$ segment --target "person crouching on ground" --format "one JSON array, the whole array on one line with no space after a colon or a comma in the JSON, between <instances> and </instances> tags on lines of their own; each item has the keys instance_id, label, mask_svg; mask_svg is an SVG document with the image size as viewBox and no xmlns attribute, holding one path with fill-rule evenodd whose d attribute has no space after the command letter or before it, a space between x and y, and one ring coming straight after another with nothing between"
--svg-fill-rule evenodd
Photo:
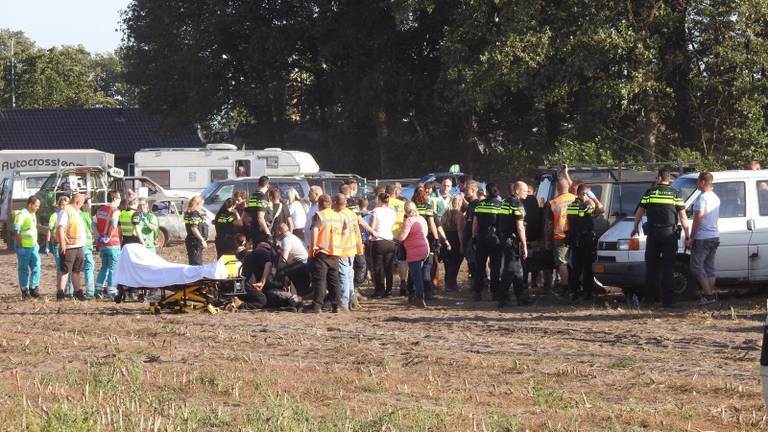
<instances>
[{"instance_id":1,"label":"person crouching on ground","mask_svg":"<svg viewBox=\"0 0 768 432\"><path fill-rule=\"evenodd\" d=\"M403 244L406 252L406 258L409 268L409 273L412 278L414 285L414 295L413 304L420 307L426 307L425 297L424 274L423 275L424 262L429 257L430 253L429 243L427 239L428 227L426 219L418 214L416 205L412 202L405 203L405 213L406 217L401 230L400 240Z\"/></svg>"},{"instance_id":2,"label":"person crouching on ground","mask_svg":"<svg viewBox=\"0 0 768 432\"><path fill-rule=\"evenodd\" d=\"M13 224L15 235L18 266L19 284L23 300L29 297L35 298L39 297L39 286L41 274L41 262L38 243L36 213L40 206L40 200L34 196L30 196L27 200L25 208L20 211L15 215Z\"/></svg>"},{"instance_id":3,"label":"person crouching on ground","mask_svg":"<svg viewBox=\"0 0 768 432\"><path fill-rule=\"evenodd\" d=\"M308 253L304 246L302 241L298 236L291 232L290 228L285 222L279 225L279 233L277 239L279 241L281 254L276 279L281 282L287 277L288 281L293 284L298 295L303 297L311 293L309 268L307 264L308 258Z\"/></svg>"},{"instance_id":4,"label":"person crouching on ground","mask_svg":"<svg viewBox=\"0 0 768 432\"><path fill-rule=\"evenodd\" d=\"M202 208L203 200L201 196L193 196L188 203L187 209L184 214L184 221L187 234L185 241L188 257L189 265L203 265L203 250L207 249L208 227Z\"/></svg>"}]
</instances>

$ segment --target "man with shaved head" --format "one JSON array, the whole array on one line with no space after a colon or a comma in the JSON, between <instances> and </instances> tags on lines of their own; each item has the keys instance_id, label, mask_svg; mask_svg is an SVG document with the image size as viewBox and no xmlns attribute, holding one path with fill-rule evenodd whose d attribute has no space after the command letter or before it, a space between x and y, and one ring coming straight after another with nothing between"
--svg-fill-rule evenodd
<instances>
[{"instance_id":1,"label":"man with shaved head","mask_svg":"<svg viewBox=\"0 0 768 432\"><path fill-rule=\"evenodd\" d=\"M60 248L59 252L61 256L60 264L62 276L57 287L57 300L64 299L68 280L71 280L75 298L82 300L86 300L81 283L81 273L84 267L84 254L83 250L86 240L86 229L91 229L90 225L86 227L79 212L85 202L85 195L79 194L74 194L70 202L62 211L57 223L56 232L57 240Z\"/></svg>"},{"instance_id":2,"label":"man with shaved head","mask_svg":"<svg viewBox=\"0 0 768 432\"><path fill-rule=\"evenodd\" d=\"M510 196L503 201L498 221L503 247L503 259L502 276L500 288L498 305L501 309L509 304L509 290L512 286L519 306L529 305L530 301L526 284L524 284L522 262L528 255L524 220L525 216L525 211L522 201L527 196L528 188L524 182L520 181L508 185Z\"/></svg>"}]
</instances>

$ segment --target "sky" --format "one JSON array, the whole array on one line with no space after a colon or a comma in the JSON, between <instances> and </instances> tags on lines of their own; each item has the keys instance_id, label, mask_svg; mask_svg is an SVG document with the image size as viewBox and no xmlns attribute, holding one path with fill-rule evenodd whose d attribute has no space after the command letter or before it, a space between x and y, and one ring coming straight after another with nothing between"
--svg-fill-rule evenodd
<instances>
[{"instance_id":1,"label":"sky","mask_svg":"<svg viewBox=\"0 0 768 432\"><path fill-rule=\"evenodd\" d=\"M0 28L8 28L12 30L21 30L40 47L46 48L64 45L83 45L89 52L113 52L121 42L122 35L119 31L120 11L126 8L131 0L0 0Z\"/></svg>"}]
</instances>

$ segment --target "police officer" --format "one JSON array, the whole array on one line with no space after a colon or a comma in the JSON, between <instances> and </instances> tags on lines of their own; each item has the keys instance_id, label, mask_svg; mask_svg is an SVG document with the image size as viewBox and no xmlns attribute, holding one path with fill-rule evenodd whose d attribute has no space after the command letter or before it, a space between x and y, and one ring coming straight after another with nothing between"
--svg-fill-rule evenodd
<instances>
[{"instance_id":1,"label":"police officer","mask_svg":"<svg viewBox=\"0 0 768 432\"><path fill-rule=\"evenodd\" d=\"M568 230L566 234L566 242L569 246L571 253L569 264L569 288L574 301L581 294L587 299L591 298L593 289L593 278L592 265L595 255L595 242L594 223L593 216L604 212L604 207L587 184L583 183L577 187L577 198L567 207L567 222Z\"/></svg>"},{"instance_id":2,"label":"police officer","mask_svg":"<svg viewBox=\"0 0 768 432\"><path fill-rule=\"evenodd\" d=\"M268 176L262 176L258 179L257 190L252 193L248 199L244 214L243 222L246 229L246 234L251 243L255 246L262 242L270 242L271 238L271 228L273 207L266 194L270 184Z\"/></svg>"},{"instance_id":3,"label":"police officer","mask_svg":"<svg viewBox=\"0 0 768 432\"><path fill-rule=\"evenodd\" d=\"M522 261L526 259L528 254L524 219L525 211L522 201L527 194L528 187L524 182L518 181L509 185L510 196L502 202L501 209L498 218L499 229L503 245L503 266L499 297L499 309L509 304L509 290L512 286L519 306L525 306L530 304L527 286L524 282Z\"/></svg>"},{"instance_id":4,"label":"police officer","mask_svg":"<svg viewBox=\"0 0 768 432\"><path fill-rule=\"evenodd\" d=\"M502 210L502 202L499 196L499 190L495 183L488 183L487 188L487 197L479 203L475 209L475 216L473 220L472 233L473 240L476 245L477 255L475 271L476 273L473 277L474 301L482 301L482 291L486 273L486 265L490 260L490 290L494 301L500 301L500 275L502 267L503 245L498 223L499 216Z\"/></svg>"},{"instance_id":5,"label":"police officer","mask_svg":"<svg viewBox=\"0 0 768 432\"><path fill-rule=\"evenodd\" d=\"M127 244L136 243L143 244L143 239L140 227L141 220L140 218L140 214L137 214L138 202L138 198L128 198L126 205L126 209L120 212L119 222L121 241L121 245L124 246Z\"/></svg>"},{"instance_id":6,"label":"police officer","mask_svg":"<svg viewBox=\"0 0 768 432\"><path fill-rule=\"evenodd\" d=\"M643 230L647 236L645 256L646 266L646 283L642 297L643 303L648 304L660 297L665 307L675 307L672 291L673 277L673 267L675 262L679 239L682 232L688 233L688 221L683 200L679 191L671 186L671 170L667 167L659 170L655 186L648 190L641 199L635 217L632 237L638 236L638 228L643 216L647 215L647 224L644 225Z\"/></svg>"}]
</instances>

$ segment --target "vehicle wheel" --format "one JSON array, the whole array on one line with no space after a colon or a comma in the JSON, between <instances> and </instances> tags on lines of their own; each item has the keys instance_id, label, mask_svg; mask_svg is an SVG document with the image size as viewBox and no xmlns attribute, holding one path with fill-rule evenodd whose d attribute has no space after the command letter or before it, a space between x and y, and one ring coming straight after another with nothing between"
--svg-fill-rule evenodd
<instances>
[{"instance_id":1,"label":"vehicle wheel","mask_svg":"<svg viewBox=\"0 0 768 432\"><path fill-rule=\"evenodd\" d=\"M164 228L160 228L159 230L156 244L158 249L161 249L165 247L167 242L168 236L167 232Z\"/></svg>"},{"instance_id":2,"label":"vehicle wheel","mask_svg":"<svg viewBox=\"0 0 768 432\"><path fill-rule=\"evenodd\" d=\"M676 300L689 300L695 298L698 290L698 283L690 270L688 263L680 260L678 260L675 264L673 272L673 295Z\"/></svg>"}]
</instances>

